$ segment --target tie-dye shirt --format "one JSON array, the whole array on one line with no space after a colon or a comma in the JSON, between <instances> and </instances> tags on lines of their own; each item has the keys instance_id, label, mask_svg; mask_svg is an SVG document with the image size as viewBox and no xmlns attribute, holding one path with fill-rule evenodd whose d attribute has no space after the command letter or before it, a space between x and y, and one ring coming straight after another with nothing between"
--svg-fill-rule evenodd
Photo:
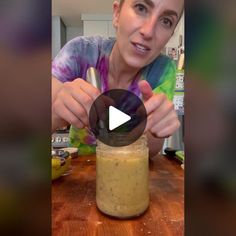
<instances>
[{"instance_id":1,"label":"tie-dye shirt","mask_svg":"<svg viewBox=\"0 0 236 236\"><path fill-rule=\"evenodd\" d=\"M72 81L77 78L81 78L86 80L86 72L89 67L93 67L97 69L101 79L101 92L109 90L108 81L109 56L115 42L115 38L105 38L98 36L93 37L78 37L68 42L60 51L53 61L52 66L52 75L62 82ZM169 57L162 55L160 55L151 63L141 70L138 77L134 78L128 89L139 96L140 94L138 87L138 81L143 79L149 82L152 88L154 93L165 93L168 98L172 100L174 95L176 72L176 67L174 62ZM79 154L89 154L95 152L95 143L96 141L94 135L87 129L78 129L72 126L70 127L70 146L75 146L79 148Z\"/></svg>"}]
</instances>

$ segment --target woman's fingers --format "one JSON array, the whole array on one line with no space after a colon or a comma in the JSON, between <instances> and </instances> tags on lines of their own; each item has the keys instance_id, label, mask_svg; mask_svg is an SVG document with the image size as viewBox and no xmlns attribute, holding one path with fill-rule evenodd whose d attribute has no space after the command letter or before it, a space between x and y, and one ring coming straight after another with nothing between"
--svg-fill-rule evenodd
<instances>
[{"instance_id":1,"label":"woman's fingers","mask_svg":"<svg viewBox=\"0 0 236 236\"><path fill-rule=\"evenodd\" d=\"M164 117L157 123L150 128L151 133L155 134L155 136L159 138L163 138L167 137L171 135L180 127L180 123L176 114L175 111L171 111L168 115Z\"/></svg>"},{"instance_id":2,"label":"woman's fingers","mask_svg":"<svg viewBox=\"0 0 236 236\"><path fill-rule=\"evenodd\" d=\"M87 113L88 114L93 102L100 94L99 90L91 85L89 84L85 81L81 79L77 79L72 82L68 82L64 84L66 93L71 95L79 104L83 106Z\"/></svg>"},{"instance_id":3,"label":"woman's fingers","mask_svg":"<svg viewBox=\"0 0 236 236\"><path fill-rule=\"evenodd\" d=\"M140 80L138 84L140 91L141 92L143 101L146 101L153 95L151 86L150 85L147 81L143 80Z\"/></svg>"},{"instance_id":4,"label":"woman's fingers","mask_svg":"<svg viewBox=\"0 0 236 236\"><path fill-rule=\"evenodd\" d=\"M88 115L87 111L86 111L84 106L78 103L72 96L68 96L68 97L65 101L65 105L68 110L70 110L71 113L76 117L86 126L88 125Z\"/></svg>"},{"instance_id":5,"label":"woman's fingers","mask_svg":"<svg viewBox=\"0 0 236 236\"><path fill-rule=\"evenodd\" d=\"M90 97L91 97L93 101L102 93L96 88L87 82L82 79L77 79L73 81L75 84L77 86L85 93Z\"/></svg>"},{"instance_id":6,"label":"woman's fingers","mask_svg":"<svg viewBox=\"0 0 236 236\"><path fill-rule=\"evenodd\" d=\"M72 94L73 99L79 104L83 107L87 114L89 114L90 109L94 101L94 99L87 94L82 90L79 88L78 87L77 91Z\"/></svg>"},{"instance_id":7,"label":"woman's fingers","mask_svg":"<svg viewBox=\"0 0 236 236\"><path fill-rule=\"evenodd\" d=\"M147 115L148 115L157 110L158 109L163 105L163 103L167 101L167 97L163 94L155 94L145 102L144 103L146 109Z\"/></svg>"},{"instance_id":8,"label":"woman's fingers","mask_svg":"<svg viewBox=\"0 0 236 236\"><path fill-rule=\"evenodd\" d=\"M149 129L154 126L154 125L158 123L164 118L172 111L174 111L174 106L172 102L165 98L161 100L155 102L156 98L155 100L156 97L152 97L154 98L149 100L151 101L149 101L151 105L149 106L145 106L149 108L148 123L147 121L148 125L147 129L148 128ZM155 104L156 104L156 108L152 105Z\"/></svg>"},{"instance_id":9,"label":"woman's fingers","mask_svg":"<svg viewBox=\"0 0 236 236\"><path fill-rule=\"evenodd\" d=\"M147 123L145 131L149 131L155 136L159 138L164 138L171 135L179 128L180 124L176 113L174 108L174 104L170 101L168 99L164 94L152 94L152 96L148 98L144 103L146 109L147 115ZM147 98L147 94L144 96Z\"/></svg>"},{"instance_id":10,"label":"woman's fingers","mask_svg":"<svg viewBox=\"0 0 236 236\"><path fill-rule=\"evenodd\" d=\"M83 122L68 109L63 103L57 101L53 102L58 104L54 104L53 108L53 112L54 114L55 115L61 119L66 121L70 124L71 124L77 128L83 128L84 126Z\"/></svg>"},{"instance_id":11,"label":"woman's fingers","mask_svg":"<svg viewBox=\"0 0 236 236\"><path fill-rule=\"evenodd\" d=\"M100 91L96 88L92 86L92 85L81 79L77 79L71 82L65 82L57 93L53 103L52 109L57 115L57 116L78 128L82 128L88 126L89 120L89 112L92 105L96 98L100 95Z\"/></svg>"}]
</instances>

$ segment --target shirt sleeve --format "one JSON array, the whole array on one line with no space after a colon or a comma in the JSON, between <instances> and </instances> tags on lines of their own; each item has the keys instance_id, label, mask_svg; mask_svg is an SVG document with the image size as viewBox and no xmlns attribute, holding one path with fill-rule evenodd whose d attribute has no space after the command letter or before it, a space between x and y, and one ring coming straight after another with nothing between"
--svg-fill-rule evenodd
<instances>
[{"instance_id":1,"label":"shirt sleeve","mask_svg":"<svg viewBox=\"0 0 236 236\"><path fill-rule=\"evenodd\" d=\"M174 62L175 61L170 60L165 67L161 76L160 80L159 80L160 82L153 90L154 93L163 93L167 96L169 100L173 100L175 88L176 80L176 66Z\"/></svg>"},{"instance_id":2,"label":"shirt sleeve","mask_svg":"<svg viewBox=\"0 0 236 236\"><path fill-rule=\"evenodd\" d=\"M52 63L52 75L61 81L61 82L72 81L77 78L82 76L81 75L81 71L83 67L84 64L86 64L85 58L84 58L86 54L86 47L83 38L78 37L70 41L62 48L58 54L54 59Z\"/></svg>"},{"instance_id":3,"label":"shirt sleeve","mask_svg":"<svg viewBox=\"0 0 236 236\"><path fill-rule=\"evenodd\" d=\"M87 69L91 66L96 67L99 58L100 52L100 46L104 40L101 36L94 37L96 36L90 37L80 36L73 39L66 44L61 50L58 54L53 61L52 66L52 75L58 79L63 82L72 81L77 78L86 79L86 75Z\"/></svg>"},{"instance_id":4,"label":"shirt sleeve","mask_svg":"<svg viewBox=\"0 0 236 236\"><path fill-rule=\"evenodd\" d=\"M52 75L62 82L71 81L75 79L79 74L80 70L78 62L77 64L78 59L79 61L77 49L78 50L79 43L74 40L70 41L62 48L58 54L54 59L52 63Z\"/></svg>"}]
</instances>

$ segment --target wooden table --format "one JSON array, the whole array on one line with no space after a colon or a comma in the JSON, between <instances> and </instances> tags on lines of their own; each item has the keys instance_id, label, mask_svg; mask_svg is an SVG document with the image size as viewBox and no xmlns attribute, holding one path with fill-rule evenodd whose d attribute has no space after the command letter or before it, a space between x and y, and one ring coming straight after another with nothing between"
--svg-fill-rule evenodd
<instances>
[{"instance_id":1,"label":"wooden table","mask_svg":"<svg viewBox=\"0 0 236 236\"><path fill-rule=\"evenodd\" d=\"M117 220L104 215L97 209L95 198L95 180L96 174L95 159L95 155L91 156L81 156L72 160L73 169L71 174L60 178L54 181L52 185L52 235L105 236L137 236L146 235L150 236L155 235L171 235L176 236L184 234L184 172L179 163L174 159L167 158L167 157L158 155L150 159L150 206L144 215L130 220Z\"/></svg>"}]
</instances>

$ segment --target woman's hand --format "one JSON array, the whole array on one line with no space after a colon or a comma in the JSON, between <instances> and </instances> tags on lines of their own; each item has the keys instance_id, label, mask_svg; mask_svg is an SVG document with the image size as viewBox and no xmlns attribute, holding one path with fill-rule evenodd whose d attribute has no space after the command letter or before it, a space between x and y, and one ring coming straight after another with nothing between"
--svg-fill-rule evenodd
<instances>
[{"instance_id":1,"label":"woman's hand","mask_svg":"<svg viewBox=\"0 0 236 236\"><path fill-rule=\"evenodd\" d=\"M56 78L52 78L52 129L54 130L57 128L70 124L78 128L83 128L88 125L89 121L89 111L92 105L96 98L100 95L100 91L87 82L82 79L76 79L71 82L60 83Z\"/></svg>"},{"instance_id":2,"label":"woman's hand","mask_svg":"<svg viewBox=\"0 0 236 236\"><path fill-rule=\"evenodd\" d=\"M144 105L146 109L147 113L147 120L146 131L150 131L155 137L160 138L164 138L168 137L174 133L180 126L180 123L177 116L176 112L175 112L173 103L170 101L168 99L164 94L153 94L150 86L148 82L143 80L139 82L139 87L143 97Z\"/></svg>"}]
</instances>

